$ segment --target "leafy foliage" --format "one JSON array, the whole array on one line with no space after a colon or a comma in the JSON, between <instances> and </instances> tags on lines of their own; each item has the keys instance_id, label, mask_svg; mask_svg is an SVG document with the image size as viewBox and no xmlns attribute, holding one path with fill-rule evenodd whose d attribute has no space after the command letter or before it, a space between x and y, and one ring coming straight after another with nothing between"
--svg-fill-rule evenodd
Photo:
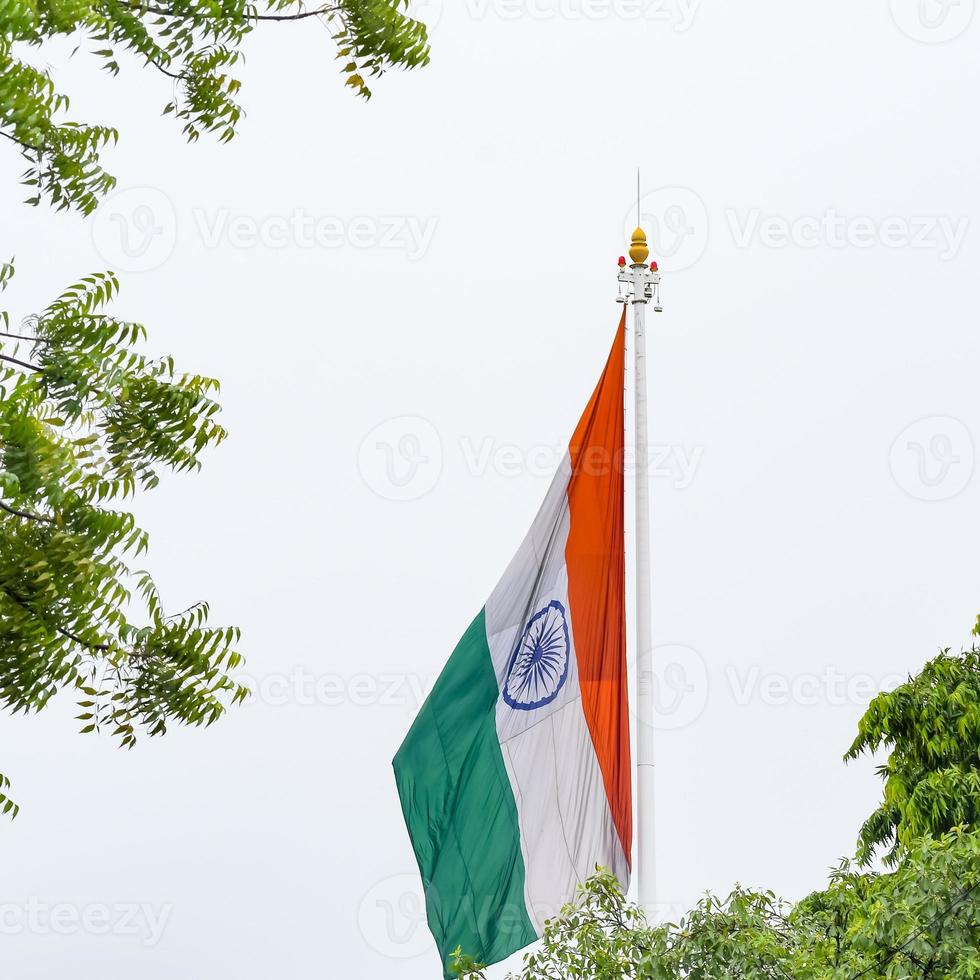
<instances>
[{"instance_id":1,"label":"leafy foliage","mask_svg":"<svg viewBox=\"0 0 980 980\"><path fill-rule=\"evenodd\" d=\"M797 905L790 916L790 926L809 937L803 960L799 956L800 976L919 978L980 977L980 833L956 830L937 838L925 837L911 845L894 871L883 874L855 872L846 862L833 874L829 888L808 897Z\"/></svg>"},{"instance_id":2,"label":"leafy foliage","mask_svg":"<svg viewBox=\"0 0 980 980\"><path fill-rule=\"evenodd\" d=\"M407 0L332 0L310 8L301 0L267 0L261 5L239 0L0 0L0 134L17 145L29 165L22 182L33 190L27 202L35 205L47 198L54 206L90 213L116 182L101 166L100 152L119 137L113 128L63 120L70 103L67 96L57 92L49 72L33 66L18 56L21 48L40 45L57 36L79 36L93 43L92 53L112 76L120 72L120 52L128 52L172 80L173 96L163 109L182 121L184 134L190 142L209 132L225 142L233 138L243 111L237 101L240 83L231 73L242 58L241 44L257 24L317 19L331 30L346 85L366 99L372 94L366 80L394 67L415 68L429 62L426 26L406 15Z\"/></svg>"},{"instance_id":3,"label":"leafy foliage","mask_svg":"<svg viewBox=\"0 0 980 980\"><path fill-rule=\"evenodd\" d=\"M112 317L103 311L119 287L114 276L94 275L73 286L12 334L9 314L0 311L0 702L15 712L39 711L63 687L78 692L82 732L107 730L130 748L141 729L151 735L163 734L171 721L207 726L248 693L228 675L240 662L237 629L208 627L208 606L203 602L175 615L167 615L150 575L128 564L147 549L147 537L130 514L107 505L157 485L161 469L198 470L201 451L226 437L218 421L217 382L210 378L178 373L171 358L149 359L135 348L146 335L144 326ZM0 775L0 806L10 813L6 778ZM14 269L9 263L0 267L0 291L6 286Z\"/></svg>"},{"instance_id":4,"label":"leafy foliage","mask_svg":"<svg viewBox=\"0 0 980 980\"><path fill-rule=\"evenodd\" d=\"M640 908L626 901L616 877L600 868L580 889L578 899L546 924L540 947L526 955L522 969L512 980L707 980L749 978L792 980L858 980L862 978L980 978L980 799L980 652L975 648L957 656L945 651L897 690L879 695L868 708L846 759L890 745L892 753L880 772L885 780L884 802L862 828L855 865L843 861L831 875L827 887L792 905L767 892L736 887L724 900L707 894L680 922L650 926ZM455 951L449 970L462 977L485 978L485 968L462 950ZM882 873L866 870L877 848L889 844L888 869Z\"/></svg>"},{"instance_id":5,"label":"leafy foliage","mask_svg":"<svg viewBox=\"0 0 980 980\"><path fill-rule=\"evenodd\" d=\"M980 651L975 647L959 655L946 650L925 666L921 673L894 690L876 696L859 724L859 733L845 758L852 759L888 745L892 750L885 764L877 768L884 781L884 800L859 831L858 859L866 865L880 848L888 848L883 859L892 867L911 842L924 835L937 836L957 826L976 826L980 813Z\"/></svg>"}]
</instances>

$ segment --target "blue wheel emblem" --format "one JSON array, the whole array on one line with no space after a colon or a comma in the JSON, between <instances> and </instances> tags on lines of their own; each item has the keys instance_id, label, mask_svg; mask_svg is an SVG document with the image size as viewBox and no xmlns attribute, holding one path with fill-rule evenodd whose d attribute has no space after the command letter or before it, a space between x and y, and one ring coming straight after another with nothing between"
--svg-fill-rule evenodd
<instances>
[{"instance_id":1,"label":"blue wheel emblem","mask_svg":"<svg viewBox=\"0 0 980 980\"><path fill-rule=\"evenodd\" d=\"M512 656L502 694L504 701L514 709L529 711L545 706L553 701L567 680L570 650L569 632L564 605L553 599L529 620Z\"/></svg>"}]
</instances>

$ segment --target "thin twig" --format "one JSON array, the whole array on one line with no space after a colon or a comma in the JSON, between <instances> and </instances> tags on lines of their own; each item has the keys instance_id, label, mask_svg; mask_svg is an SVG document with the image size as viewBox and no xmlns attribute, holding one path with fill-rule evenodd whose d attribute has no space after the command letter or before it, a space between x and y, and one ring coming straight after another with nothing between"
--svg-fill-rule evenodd
<instances>
[{"instance_id":1,"label":"thin twig","mask_svg":"<svg viewBox=\"0 0 980 980\"><path fill-rule=\"evenodd\" d=\"M109 650L109 643L93 643L78 636L69 630L49 622L23 599L7 586L3 586L4 593L33 616L39 619L60 635L94 651L103 652Z\"/></svg>"},{"instance_id":2,"label":"thin twig","mask_svg":"<svg viewBox=\"0 0 980 980\"><path fill-rule=\"evenodd\" d=\"M269 14L265 15L257 14L250 19L261 21L288 21L299 20L321 15L325 15L338 12L340 7L322 7L315 10L288 15L275 15Z\"/></svg>"},{"instance_id":3,"label":"thin twig","mask_svg":"<svg viewBox=\"0 0 980 980\"><path fill-rule=\"evenodd\" d=\"M0 135L2 135L11 141L22 147L23 149L38 153L42 152L43 148L26 142L4 131L0 131Z\"/></svg>"},{"instance_id":4,"label":"thin twig","mask_svg":"<svg viewBox=\"0 0 980 980\"><path fill-rule=\"evenodd\" d=\"M148 59L148 62L165 75L175 80L181 80L183 76L179 73L175 73L170 71L157 61L153 59Z\"/></svg>"},{"instance_id":5,"label":"thin twig","mask_svg":"<svg viewBox=\"0 0 980 980\"><path fill-rule=\"evenodd\" d=\"M127 5L132 9L156 15L178 19L197 19L201 20L216 19L236 19L232 17L221 18L221 15L202 15L196 11L181 11L170 8L157 6L131 0ZM255 14L243 16L241 19L245 21L295 21L338 12L342 9L338 6L323 6L313 10L300 12L293 14Z\"/></svg>"}]
</instances>

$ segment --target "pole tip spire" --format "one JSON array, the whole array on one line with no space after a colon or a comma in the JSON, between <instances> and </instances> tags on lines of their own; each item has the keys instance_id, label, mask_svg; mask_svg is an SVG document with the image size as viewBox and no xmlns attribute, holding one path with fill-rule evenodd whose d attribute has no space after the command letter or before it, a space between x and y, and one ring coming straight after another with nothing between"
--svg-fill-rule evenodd
<instances>
[{"instance_id":1,"label":"pole tip spire","mask_svg":"<svg viewBox=\"0 0 980 980\"><path fill-rule=\"evenodd\" d=\"M649 256L649 250L645 233L641 227L637 226L637 228L633 231L631 244L629 250L629 256L634 264L645 264Z\"/></svg>"}]
</instances>

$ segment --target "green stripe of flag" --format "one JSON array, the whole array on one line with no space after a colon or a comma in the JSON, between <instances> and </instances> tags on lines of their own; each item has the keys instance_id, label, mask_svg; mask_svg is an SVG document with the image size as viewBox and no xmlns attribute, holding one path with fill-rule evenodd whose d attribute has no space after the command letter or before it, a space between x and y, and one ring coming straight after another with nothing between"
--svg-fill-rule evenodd
<instances>
[{"instance_id":1,"label":"green stripe of flag","mask_svg":"<svg viewBox=\"0 0 980 980\"><path fill-rule=\"evenodd\" d=\"M499 692L486 638L485 613L481 610L458 644L394 760L395 777L404 815L425 887L428 920L445 967L452 951L458 946L478 960L493 964L538 938L527 914L524 896L524 865L520 847L517 809L499 745L494 713Z\"/></svg>"}]
</instances>

